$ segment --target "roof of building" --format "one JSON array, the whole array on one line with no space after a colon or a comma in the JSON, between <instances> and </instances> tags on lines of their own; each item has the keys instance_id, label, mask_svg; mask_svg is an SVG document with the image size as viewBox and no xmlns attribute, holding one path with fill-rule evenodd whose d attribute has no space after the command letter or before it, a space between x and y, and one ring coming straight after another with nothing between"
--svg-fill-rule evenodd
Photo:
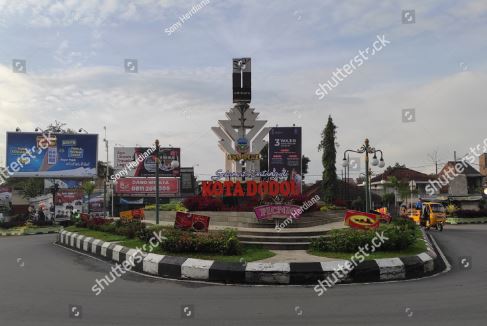
<instances>
[{"instance_id":1,"label":"roof of building","mask_svg":"<svg viewBox=\"0 0 487 326\"><path fill-rule=\"evenodd\" d=\"M391 169L387 170L383 173L376 176L371 179L371 182L377 182L382 180L386 180L390 177L394 176L399 180L397 181L407 182L412 180L417 181L426 181L430 180L435 177L404 167L392 167Z\"/></svg>"},{"instance_id":2,"label":"roof of building","mask_svg":"<svg viewBox=\"0 0 487 326\"><path fill-rule=\"evenodd\" d=\"M439 176L443 174L445 169L449 167L456 170L456 171L458 175L459 174L470 176L482 176L479 171L478 171L467 162L465 161L456 161L458 162L452 161L448 161L442 169L439 174ZM462 172L459 171L455 169L456 168L454 166L459 163L462 164L464 168Z\"/></svg>"}]
</instances>

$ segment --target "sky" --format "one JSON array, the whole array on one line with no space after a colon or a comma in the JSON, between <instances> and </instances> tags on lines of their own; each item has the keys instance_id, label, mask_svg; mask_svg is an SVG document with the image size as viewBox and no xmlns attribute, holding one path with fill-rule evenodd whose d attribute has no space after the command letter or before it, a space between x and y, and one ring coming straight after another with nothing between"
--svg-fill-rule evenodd
<instances>
[{"instance_id":1,"label":"sky","mask_svg":"<svg viewBox=\"0 0 487 326\"><path fill-rule=\"evenodd\" d=\"M321 154L318 150L320 135L330 114L337 127L337 174L341 175L343 150L359 148L367 136L371 145L383 151L386 166L398 162L421 172L432 173L435 166L430 156L436 151L440 164L453 159L454 150L460 158L486 138L487 41L487 0L446 1L348 1L306 0L300 1L224 0L194 1L176 0L105 1L83 0L0 0L0 164L5 160L5 133L18 127L23 131L32 131L37 127L43 128L57 120L76 130L83 128L104 138L104 125L109 143L109 160L113 161L113 146L149 146L157 137L163 145L181 147L182 166L193 167L202 180L224 167L224 156L217 146L217 138L211 130L233 105L231 84L232 58L252 57L252 105L269 126L303 126L303 153L311 159L307 182L315 182L322 173ZM315 92L319 84L331 80L333 74L376 41L379 36L389 42L344 78L321 100ZM176 29L171 27L197 3L201 8ZM137 73L125 72L125 59L137 59ZM26 73L13 72L13 60L25 60ZM99 142L99 159L106 157L104 143ZM414 20L404 18L404 10L414 10ZM415 113L404 117L404 111L412 109ZM351 176L356 178L361 171L352 171Z\"/></svg>"}]
</instances>

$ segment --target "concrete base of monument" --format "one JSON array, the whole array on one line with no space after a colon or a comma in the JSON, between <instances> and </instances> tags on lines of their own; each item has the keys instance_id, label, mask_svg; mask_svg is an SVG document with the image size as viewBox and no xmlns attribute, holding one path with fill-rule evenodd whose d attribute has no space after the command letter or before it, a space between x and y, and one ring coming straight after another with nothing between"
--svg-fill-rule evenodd
<instances>
[{"instance_id":1,"label":"concrete base of monument","mask_svg":"<svg viewBox=\"0 0 487 326\"><path fill-rule=\"evenodd\" d=\"M211 217L210 218L210 225L214 226L250 228L275 228L275 221L271 220L257 220L256 216L254 212L233 212L211 211L193 211L192 213ZM295 229L312 227L343 220L345 212L344 210L331 210L333 211L321 212L307 212L298 219L294 220L285 227L287 229ZM173 211L159 211L159 217L161 222L174 222L177 213ZM155 216L155 211L145 211L145 217L146 221L154 223L156 219Z\"/></svg>"},{"instance_id":2,"label":"concrete base of monument","mask_svg":"<svg viewBox=\"0 0 487 326\"><path fill-rule=\"evenodd\" d=\"M238 237L241 243L245 245L258 245L264 249L275 250L307 250L312 240L321 236L325 236L330 230L344 228L346 227L342 221L333 222L329 222L325 224L310 227L294 228L284 228L278 231L274 228L259 228L235 227L220 225L213 225L210 218L210 230L222 230L228 228L232 228L237 230ZM164 221L160 221L160 225L173 226L175 222ZM153 220L146 220L146 223L155 223Z\"/></svg>"}]
</instances>

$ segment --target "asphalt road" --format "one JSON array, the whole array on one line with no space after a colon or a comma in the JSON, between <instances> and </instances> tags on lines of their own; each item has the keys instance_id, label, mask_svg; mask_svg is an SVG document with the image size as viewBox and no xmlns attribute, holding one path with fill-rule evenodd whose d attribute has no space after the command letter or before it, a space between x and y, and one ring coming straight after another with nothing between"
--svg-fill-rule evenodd
<instances>
[{"instance_id":1,"label":"asphalt road","mask_svg":"<svg viewBox=\"0 0 487 326\"><path fill-rule=\"evenodd\" d=\"M487 266L485 249L487 245L487 225L446 226L444 233L432 232L435 238L452 265L452 270L448 273L425 279L401 282L368 284L338 285L319 298L311 287L272 287L226 286L156 279L136 274L127 274L110 286L99 296L95 296L91 290L95 280L103 277L111 269L109 264L53 245L56 235L0 237L0 326L33 325L132 325L364 325L487 325ZM81 313L78 318L70 318L69 305L80 306ZM470 265L466 268L461 267L458 260L462 255L471 257ZM182 307L191 305L191 318L183 318Z\"/></svg>"}]
</instances>

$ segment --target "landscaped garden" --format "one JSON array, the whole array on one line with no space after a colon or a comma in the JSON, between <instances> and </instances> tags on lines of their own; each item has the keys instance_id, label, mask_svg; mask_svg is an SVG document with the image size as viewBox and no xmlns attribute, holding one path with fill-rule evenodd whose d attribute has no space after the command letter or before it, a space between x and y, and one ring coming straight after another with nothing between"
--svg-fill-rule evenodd
<instances>
[{"instance_id":1,"label":"landscaped garden","mask_svg":"<svg viewBox=\"0 0 487 326\"><path fill-rule=\"evenodd\" d=\"M313 255L331 258L344 259L348 259L363 248L370 246L377 232L384 235L388 239L367 256L365 260L397 257L415 255L420 253L426 251L426 245L419 227L413 222L407 219L397 218L392 223L381 225L378 229L362 230L349 228L333 230L327 235L314 240L312 242L308 252Z\"/></svg>"},{"instance_id":2,"label":"landscaped garden","mask_svg":"<svg viewBox=\"0 0 487 326\"><path fill-rule=\"evenodd\" d=\"M447 213L447 223L451 224L474 223L487 223L487 209L483 208L479 210L465 210L459 209L451 204L446 207Z\"/></svg>"},{"instance_id":3,"label":"landscaped garden","mask_svg":"<svg viewBox=\"0 0 487 326\"><path fill-rule=\"evenodd\" d=\"M210 230L208 233L178 230L171 227L148 225L139 221L129 221L98 218L91 218L87 220L81 220L65 230L110 242L116 242L121 245L132 248L147 248L158 254L180 256L229 262L249 262L271 257L276 255L268 250L255 246L244 246L239 241L235 230L229 229L218 231ZM156 234L163 239L154 247L148 243L152 239L152 244L156 242Z\"/></svg>"},{"instance_id":4,"label":"landscaped garden","mask_svg":"<svg viewBox=\"0 0 487 326\"><path fill-rule=\"evenodd\" d=\"M57 232L60 228L60 226L55 225L50 221L31 221L27 219L20 216L16 216L5 222L0 222L0 235L5 234L11 234L15 235L40 233Z\"/></svg>"}]
</instances>

